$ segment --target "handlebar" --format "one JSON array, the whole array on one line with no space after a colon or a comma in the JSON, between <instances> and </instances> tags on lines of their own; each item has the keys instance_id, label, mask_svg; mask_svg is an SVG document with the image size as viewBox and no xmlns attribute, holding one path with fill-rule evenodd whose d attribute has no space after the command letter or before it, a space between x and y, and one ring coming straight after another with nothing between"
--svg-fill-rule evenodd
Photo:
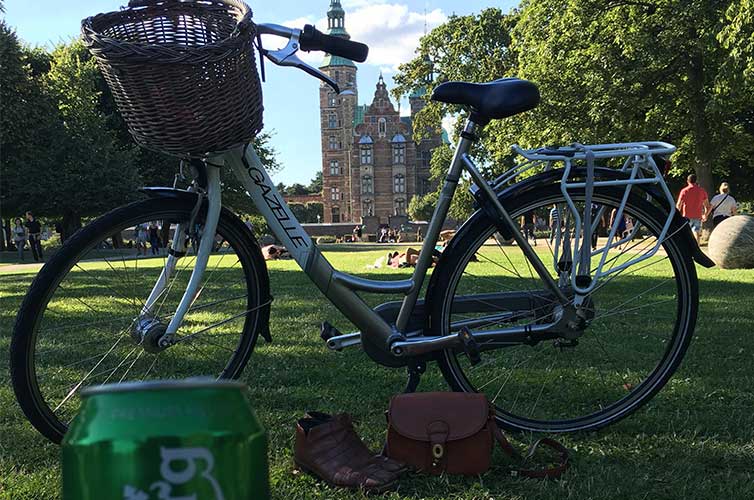
<instances>
[{"instance_id":1,"label":"handlebar","mask_svg":"<svg viewBox=\"0 0 754 500\"><path fill-rule=\"evenodd\" d=\"M366 60L369 49L364 44L321 33L313 25L306 25L304 30L296 29L274 24L257 24L257 30L260 35L270 34L288 39L288 43L283 49L272 51L260 47L261 54L277 65L296 67L321 80L333 88L337 94L341 92L337 82L321 71L305 63L297 57L296 52L300 50L310 51L314 50L325 51L331 54L362 62Z\"/></svg>"},{"instance_id":2,"label":"handlebar","mask_svg":"<svg viewBox=\"0 0 754 500\"><path fill-rule=\"evenodd\" d=\"M300 37L300 46L303 51L323 51L333 55L340 56L358 62L363 62L367 59L369 51L369 47L364 44L325 34L316 29L313 25L305 25Z\"/></svg>"}]
</instances>

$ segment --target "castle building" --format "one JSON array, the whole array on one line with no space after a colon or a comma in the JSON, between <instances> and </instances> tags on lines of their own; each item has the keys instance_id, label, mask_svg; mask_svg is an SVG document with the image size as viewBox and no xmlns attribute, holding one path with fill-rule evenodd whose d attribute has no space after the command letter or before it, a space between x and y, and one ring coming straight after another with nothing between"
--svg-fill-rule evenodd
<instances>
[{"instance_id":1,"label":"castle building","mask_svg":"<svg viewBox=\"0 0 754 500\"><path fill-rule=\"evenodd\" d=\"M370 104L358 105L357 68L353 62L344 58L327 54L319 68L339 84L342 92L339 96L324 82L320 88L324 223L361 222L363 217L372 216L378 217L380 223L388 223L390 216L405 215L412 196L429 193L438 187L430 179L430 165L431 151L442 143L443 137L438 133L417 143L412 140L412 117L401 117L390 98L384 78L380 75ZM331 0L328 14L328 34L351 39L345 28L345 13L339 0ZM412 116L425 105L424 92L416 92L409 97Z\"/></svg>"}]
</instances>

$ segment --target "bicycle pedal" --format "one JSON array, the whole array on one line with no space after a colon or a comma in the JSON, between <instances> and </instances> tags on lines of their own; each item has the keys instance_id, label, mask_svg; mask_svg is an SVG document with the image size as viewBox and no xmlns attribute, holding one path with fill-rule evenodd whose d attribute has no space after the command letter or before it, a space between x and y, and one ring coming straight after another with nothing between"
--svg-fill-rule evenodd
<instances>
[{"instance_id":1,"label":"bicycle pedal","mask_svg":"<svg viewBox=\"0 0 754 500\"><path fill-rule=\"evenodd\" d=\"M554 347L560 349L562 353L563 350L570 348L575 348L579 343L577 339L555 339L554 344L553 342Z\"/></svg>"},{"instance_id":2,"label":"bicycle pedal","mask_svg":"<svg viewBox=\"0 0 754 500\"><path fill-rule=\"evenodd\" d=\"M478 344L469 330L465 327L461 329L458 335L462 343L464 351L468 357L472 366L481 362L481 358L479 350Z\"/></svg>"},{"instance_id":3,"label":"bicycle pedal","mask_svg":"<svg viewBox=\"0 0 754 500\"><path fill-rule=\"evenodd\" d=\"M341 335L341 332L327 321L321 323L320 330L320 336L323 341L327 342L332 338Z\"/></svg>"}]
</instances>

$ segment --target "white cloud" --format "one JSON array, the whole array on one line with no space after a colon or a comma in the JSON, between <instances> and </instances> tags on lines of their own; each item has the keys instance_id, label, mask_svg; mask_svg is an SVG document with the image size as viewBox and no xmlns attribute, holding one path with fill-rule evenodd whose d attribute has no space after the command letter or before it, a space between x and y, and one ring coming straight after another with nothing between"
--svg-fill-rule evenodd
<instances>
[{"instance_id":1,"label":"white cloud","mask_svg":"<svg viewBox=\"0 0 754 500\"><path fill-rule=\"evenodd\" d=\"M346 26L354 39L365 43L370 46L370 55L367 63L378 66L389 66L396 70L399 64L407 62L413 58L420 39L424 33L425 17L423 13L411 12L406 5L385 3L386 4L371 4L358 9L347 15ZM426 15L427 26L430 30L446 21L447 17L440 9L436 9Z\"/></svg>"},{"instance_id":2,"label":"white cloud","mask_svg":"<svg viewBox=\"0 0 754 500\"><path fill-rule=\"evenodd\" d=\"M420 40L424 33L425 21L429 30L447 21L447 15L439 8L425 14L411 11L406 4L393 3L377 0L347 0L343 2L346 12L346 28L353 40L365 43L370 47L370 53L366 63L383 69L385 73L396 71L399 65L413 59ZM305 24L315 22L310 16L283 22L286 26L301 27ZM306 54L301 52L301 58L310 63L317 63L321 61L321 54L317 53ZM323 16L314 23L322 31L327 31L327 19Z\"/></svg>"}]
</instances>

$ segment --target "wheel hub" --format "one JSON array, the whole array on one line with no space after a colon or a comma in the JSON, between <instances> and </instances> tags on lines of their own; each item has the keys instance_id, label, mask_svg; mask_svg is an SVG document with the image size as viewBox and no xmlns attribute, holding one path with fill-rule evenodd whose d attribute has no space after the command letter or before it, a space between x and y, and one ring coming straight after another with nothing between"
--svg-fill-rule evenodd
<instances>
[{"instance_id":1,"label":"wheel hub","mask_svg":"<svg viewBox=\"0 0 754 500\"><path fill-rule=\"evenodd\" d=\"M131 333L131 335L135 343L143 347L145 351L156 354L165 350L170 344L162 341L166 334L167 326L158 319L146 317L138 320Z\"/></svg>"}]
</instances>

